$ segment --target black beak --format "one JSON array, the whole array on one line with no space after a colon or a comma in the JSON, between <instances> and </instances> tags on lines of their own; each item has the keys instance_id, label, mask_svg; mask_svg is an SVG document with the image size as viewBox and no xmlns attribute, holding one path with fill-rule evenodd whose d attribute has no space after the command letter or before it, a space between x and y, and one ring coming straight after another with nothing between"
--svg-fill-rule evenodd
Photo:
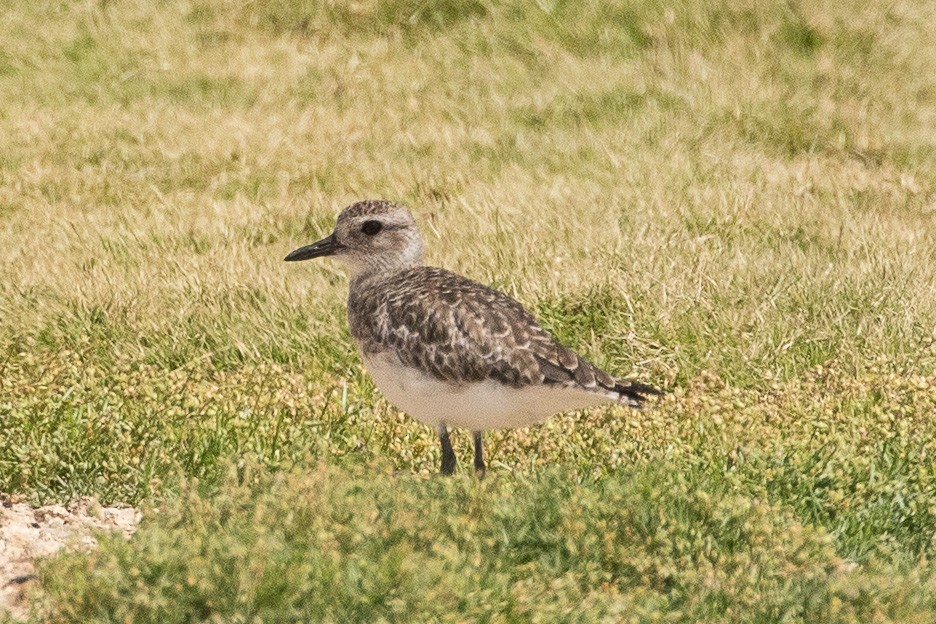
<instances>
[{"instance_id":1,"label":"black beak","mask_svg":"<svg viewBox=\"0 0 936 624\"><path fill-rule=\"evenodd\" d=\"M333 255L343 247L337 240L334 233L329 236L312 244L305 246L295 250L285 257L284 261L298 261Z\"/></svg>"}]
</instances>

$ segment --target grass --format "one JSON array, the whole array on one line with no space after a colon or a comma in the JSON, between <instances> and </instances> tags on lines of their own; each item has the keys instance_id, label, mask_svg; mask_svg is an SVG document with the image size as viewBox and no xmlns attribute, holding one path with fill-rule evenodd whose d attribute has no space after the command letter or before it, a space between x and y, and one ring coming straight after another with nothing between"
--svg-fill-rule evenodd
<instances>
[{"instance_id":1,"label":"grass","mask_svg":"<svg viewBox=\"0 0 936 624\"><path fill-rule=\"evenodd\" d=\"M468 619L569 620L583 603L583 620L684 621L929 621L936 494L934 405L936 314L936 124L936 49L926 26L936 17L931 3L631 2L271 2L114 0L91 2L13 2L0 15L0 490L48 502L85 494L148 507L146 525L129 544L107 539L95 554L57 558L43 572L42 616L53 621L358 620ZM285 253L328 232L338 209L361 197L389 197L411 205L427 239L430 260L506 290L530 307L550 330L614 373L636 376L672 390L662 402L638 414L608 408L557 417L532 429L489 435L493 472L487 481L425 479L439 463L435 435L389 406L372 387L350 342L343 318L344 276L332 262L298 267L281 263ZM526 540L516 553L498 542L504 532ZM674 518L659 544L651 518ZM471 460L468 437L455 439L463 467ZM733 522L754 528L728 535Z\"/></svg>"},{"instance_id":2,"label":"grass","mask_svg":"<svg viewBox=\"0 0 936 624\"><path fill-rule=\"evenodd\" d=\"M339 470L323 466L301 473L232 472L218 490L206 495L190 484L130 541L111 537L92 555L60 557L47 571L53 606L49 622L102 621L521 621L544 619L552 621L795 621L850 622L885 613L901 622L933 614L933 578L886 577L886 565L857 571L836 555L827 533L798 524L791 513L735 494L695 473L680 474L656 463L640 468L631 467L599 480L582 479L556 468L481 482L390 475L378 465Z\"/></svg>"}]
</instances>

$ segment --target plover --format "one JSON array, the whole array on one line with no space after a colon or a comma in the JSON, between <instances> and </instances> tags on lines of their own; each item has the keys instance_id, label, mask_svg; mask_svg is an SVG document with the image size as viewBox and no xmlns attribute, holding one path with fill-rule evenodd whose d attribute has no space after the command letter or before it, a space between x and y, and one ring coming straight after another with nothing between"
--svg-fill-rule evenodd
<instances>
[{"instance_id":1,"label":"plover","mask_svg":"<svg viewBox=\"0 0 936 624\"><path fill-rule=\"evenodd\" d=\"M441 472L450 475L457 466L447 427L466 428L474 433L474 470L481 476L485 470L482 448L483 430L528 426L559 412L613 402L638 408L647 395L661 394L655 387L627 379L616 379L556 340L516 300L501 292L444 269L423 265L423 243L414 219L405 207L387 200L366 200L350 205L340 213L332 235L291 252L284 260L297 261L332 255L345 263L350 277L348 316L350 331L361 352L363 361L378 388L392 404L416 419L437 429L442 451Z\"/></svg>"}]
</instances>

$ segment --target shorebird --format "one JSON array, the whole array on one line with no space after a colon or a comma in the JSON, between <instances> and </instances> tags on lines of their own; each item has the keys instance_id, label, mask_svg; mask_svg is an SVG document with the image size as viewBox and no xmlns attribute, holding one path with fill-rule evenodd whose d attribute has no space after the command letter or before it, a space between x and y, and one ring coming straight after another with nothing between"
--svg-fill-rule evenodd
<instances>
[{"instance_id":1,"label":"shorebird","mask_svg":"<svg viewBox=\"0 0 936 624\"><path fill-rule=\"evenodd\" d=\"M482 477L485 471L481 434L485 430L528 426L559 412L611 402L638 408L648 395L661 394L656 388L633 380L616 379L553 338L518 301L501 292L444 269L423 265L424 244L412 215L405 207L387 200L365 200L350 205L340 212L332 235L291 252L284 260L297 261L332 255L344 263L349 274L348 323L364 363L379 390L396 407L421 422L436 428L441 443L441 473L452 474L457 464L447 427L465 428L473 432L475 471Z\"/></svg>"}]
</instances>

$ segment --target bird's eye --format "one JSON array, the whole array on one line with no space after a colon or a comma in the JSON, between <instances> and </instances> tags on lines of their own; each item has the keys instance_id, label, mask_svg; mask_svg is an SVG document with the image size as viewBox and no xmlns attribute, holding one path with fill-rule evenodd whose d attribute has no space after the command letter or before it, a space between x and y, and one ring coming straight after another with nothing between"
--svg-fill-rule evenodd
<instances>
[{"instance_id":1,"label":"bird's eye","mask_svg":"<svg viewBox=\"0 0 936 624\"><path fill-rule=\"evenodd\" d=\"M365 234L369 236L373 236L380 232L383 226L381 222L376 220L368 220L362 224L361 231Z\"/></svg>"}]
</instances>

